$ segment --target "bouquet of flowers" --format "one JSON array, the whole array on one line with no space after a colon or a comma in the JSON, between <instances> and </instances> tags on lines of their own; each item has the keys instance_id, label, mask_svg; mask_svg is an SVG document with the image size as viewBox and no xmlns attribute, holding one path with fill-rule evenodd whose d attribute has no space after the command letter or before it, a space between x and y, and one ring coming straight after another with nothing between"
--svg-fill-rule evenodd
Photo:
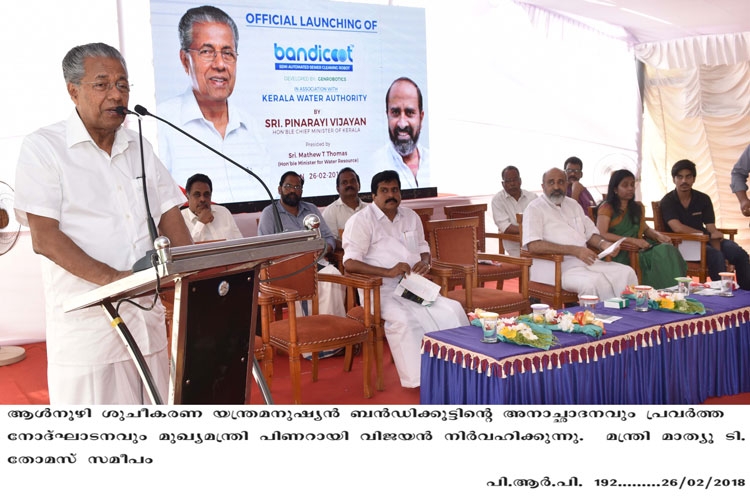
<instances>
[{"instance_id":1,"label":"bouquet of flowers","mask_svg":"<svg viewBox=\"0 0 750 500\"><path fill-rule=\"evenodd\" d=\"M499 318L497 326L497 337L502 342L533 347L545 350L549 350L553 346L559 344L557 337L549 330L534 324L529 324L520 320L521 318L509 317L511 318ZM472 325L482 327L479 317L484 311L477 309L468 315Z\"/></svg>"},{"instance_id":2,"label":"bouquet of flowers","mask_svg":"<svg viewBox=\"0 0 750 500\"><path fill-rule=\"evenodd\" d=\"M686 297L682 293L651 289L648 293L649 299L649 309L688 314L696 314L701 315L705 314L705 306L697 300ZM634 287L630 286L623 291L622 296L625 297L635 298L635 292Z\"/></svg>"},{"instance_id":3,"label":"bouquet of flowers","mask_svg":"<svg viewBox=\"0 0 750 500\"><path fill-rule=\"evenodd\" d=\"M597 318L590 310L579 311L574 314L568 311L557 311L553 309L548 309L542 318L532 315L524 315L519 317L518 321L533 325L550 332L557 330L572 333L581 333L595 338L599 338L606 333L603 322Z\"/></svg>"},{"instance_id":4,"label":"bouquet of flowers","mask_svg":"<svg viewBox=\"0 0 750 500\"><path fill-rule=\"evenodd\" d=\"M652 290L649 293L649 307L652 309L675 312L686 314L697 314L701 315L705 314L705 306L700 302L694 299L686 298L683 294L675 292L674 293Z\"/></svg>"}]
</instances>

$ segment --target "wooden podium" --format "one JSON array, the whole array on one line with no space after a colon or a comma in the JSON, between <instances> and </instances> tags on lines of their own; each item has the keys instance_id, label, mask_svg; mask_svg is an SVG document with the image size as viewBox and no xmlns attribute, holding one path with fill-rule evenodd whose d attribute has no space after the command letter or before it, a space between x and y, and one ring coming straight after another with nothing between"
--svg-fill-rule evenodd
<instances>
[{"instance_id":1,"label":"wooden podium","mask_svg":"<svg viewBox=\"0 0 750 500\"><path fill-rule=\"evenodd\" d=\"M257 319L258 274L260 266L268 262L281 260L312 251L322 251L326 244L316 230L305 230L172 248L171 260L68 300L65 304L66 312L92 306L102 307L129 350L153 403L162 404L164 400L157 390L140 350L113 305L124 299L150 295L174 286L175 293L171 340L169 404L243 404L249 402L251 376L255 377L266 400L270 403L270 396L253 354Z\"/></svg>"}]
</instances>

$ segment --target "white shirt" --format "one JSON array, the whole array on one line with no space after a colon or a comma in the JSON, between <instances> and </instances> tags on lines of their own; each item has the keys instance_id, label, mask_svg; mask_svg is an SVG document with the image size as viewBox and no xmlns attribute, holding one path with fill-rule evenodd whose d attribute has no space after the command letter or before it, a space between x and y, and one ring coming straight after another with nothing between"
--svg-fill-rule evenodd
<instances>
[{"instance_id":1,"label":"white shirt","mask_svg":"<svg viewBox=\"0 0 750 500\"><path fill-rule=\"evenodd\" d=\"M518 201L504 190L497 193L493 198L491 202L492 212L494 221L500 233L503 233L509 226L517 224L516 214L523 212L530 202L537 198L536 194L527 191L522 189ZM509 255L519 256L520 252L520 246L516 241L503 240L503 246Z\"/></svg>"},{"instance_id":2,"label":"white shirt","mask_svg":"<svg viewBox=\"0 0 750 500\"><path fill-rule=\"evenodd\" d=\"M402 387L417 387L420 382L420 369L421 343L425 332L458 327L468 325L468 318L459 302L440 296L428 308L393 294L400 278L383 278L380 294L381 317L385 322L385 332ZM351 259L388 269L400 262L405 262L411 267L422 259L421 254L429 252L429 246L425 240L421 220L413 210L400 206L392 222L373 202L352 216L346 224L343 236L344 262Z\"/></svg>"},{"instance_id":3,"label":"white shirt","mask_svg":"<svg viewBox=\"0 0 750 500\"><path fill-rule=\"evenodd\" d=\"M158 115L179 127L256 174L267 184L276 180L269 178L269 158L265 144L257 125L238 108L228 101L229 121L223 138L211 122L204 118L191 88L181 95L170 99L158 105ZM167 125L158 122L159 155L179 185L184 186L188 178L198 172L210 176L213 185L212 198L216 203L268 200L269 196L258 181L249 174Z\"/></svg>"},{"instance_id":4,"label":"white shirt","mask_svg":"<svg viewBox=\"0 0 750 500\"><path fill-rule=\"evenodd\" d=\"M377 151L375 157L377 162L374 166L376 172L383 170L390 169L394 170L399 173L401 189L408 189L430 187L429 154L428 148L421 146L417 143L417 149L419 153L419 164L416 179L411 169L403 160L402 156L398 153L390 140L386 144Z\"/></svg>"},{"instance_id":5,"label":"white shirt","mask_svg":"<svg viewBox=\"0 0 750 500\"><path fill-rule=\"evenodd\" d=\"M182 215L194 241L198 242L235 239L243 237L230 211L225 207L220 205L212 204L211 211L214 217L213 221L208 224L204 224L198 220L198 216L193 213L189 207L181 210Z\"/></svg>"},{"instance_id":6,"label":"white shirt","mask_svg":"<svg viewBox=\"0 0 750 500\"><path fill-rule=\"evenodd\" d=\"M75 110L67 120L38 130L24 138L16 172L15 214L18 221L28 226L28 213L58 220L61 231L91 257L119 270L129 270L136 260L153 248L146 222L146 213L141 181L141 157L137 133L122 127L117 131L110 156L94 143ZM63 301L99 287L75 276L46 258L42 258L42 272L45 290L48 358L51 362L70 365L102 364L131 359L127 351L99 306L67 313L63 309ZM185 198L153 151L149 142L143 142L149 201L154 221L158 227L161 214L183 203ZM144 355L154 353L167 347L163 307L158 303L154 310L147 313L127 304L120 307L120 313ZM144 297L139 302L150 305L151 297Z\"/></svg>"},{"instance_id":7,"label":"white shirt","mask_svg":"<svg viewBox=\"0 0 750 500\"><path fill-rule=\"evenodd\" d=\"M530 202L523 213L522 244L526 248L529 242L541 240L562 245L571 245L585 247L589 239L595 234L600 233L589 217L585 215L581 206L574 200L566 196L560 206L555 205L545 196L541 196ZM563 272L570 268L586 265L582 260L570 255L565 255L562 267Z\"/></svg>"},{"instance_id":8,"label":"white shirt","mask_svg":"<svg viewBox=\"0 0 750 500\"><path fill-rule=\"evenodd\" d=\"M368 205L358 198L357 199L358 203L357 207L353 209L344 203L340 197L323 210L322 214L326 224L337 239L340 231L344 229L346 223L353 214L363 209Z\"/></svg>"},{"instance_id":9,"label":"white shirt","mask_svg":"<svg viewBox=\"0 0 750 500\"><path fill-rule=\"evenodd\" d=\"M344 262L351 259L375 266L386 268L390 268L400 262L405 262L411 267L421 260L421 253L429 253L429 246L424 238L424 232L420 218L413 210L400 206L392 222L374 202L353 216L347 221L343 236ZM383 278L383 286L395 287L398 282L398 278Z\"/></svg>"}]
</instances>

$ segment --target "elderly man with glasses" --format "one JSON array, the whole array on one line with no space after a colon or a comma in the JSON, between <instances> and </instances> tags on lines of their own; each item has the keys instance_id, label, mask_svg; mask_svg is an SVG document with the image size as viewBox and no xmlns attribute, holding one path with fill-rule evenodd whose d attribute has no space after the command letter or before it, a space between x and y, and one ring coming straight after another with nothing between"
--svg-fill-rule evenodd
<instances>
[{"instance_id":1,"label":"elderly man with glasses","mask_svg":"<svg viewBox=\"0 0 750 500\"><path fill-rule=\"evenodd\" d=\"M72 48L63 59L62 67L68 93L76 108L66 120L41 129L24 138L17 166L15 212L17 220L29 227L34 251L42 256L46 310L47 370L49 396L51 405L145 404L148 400L135 364L104 312L98 306L65 313L66 300L131 275L132 264L154 247L146 220L146 208L140 180L142 158L144 163L151 215L160 233L170 238L172 246L188 245L192 241L178 208L185 198L146 140L140 146L138 134L122 126L129 100L130 87L125 62L118 50L103 43L93 43ZM158 299L143 297L118 307L118 318L124 322L141 350L161 397L167 397L169 374L164 309Z\"/></svg>"},{"instance_id":2,"label":"elderly man with glasses","mask_svg":"<svg viewBox=\"0 0 750 500\"><path fill-rule=\"evenodd\" d=\"M582 160L574 156L565 160L564 165L564 170L568 184L566 195L572 198L580 204L583 209L585 214L588 214L588 208L596 204L593 197L586 187L581 184L580 180L583 175L582 170L583 169Z\"/></svg>"},{"instance_id":3,"label":"elderly man with glasses","mask_svg":"<svg viewBox=\"0 0 750 500\"><path fill-rule=\"evenodd\" d=\"M179 57L182 66L190 81L189 87L180 95L157 105L159 115L264 178L264 170L269 163L268 156L258 125L229 100L235 87L238 58L237 48L239 36L235 21L222 10L211 6L190 8L182 17L178 26L180 45ZM179 132L159 122L159 154L174 178L180 182L196 172L204 172L214 183L213 200L220 203L267 199L266 192L260 184L243 171Z\"/></svg>"}]
</instances>

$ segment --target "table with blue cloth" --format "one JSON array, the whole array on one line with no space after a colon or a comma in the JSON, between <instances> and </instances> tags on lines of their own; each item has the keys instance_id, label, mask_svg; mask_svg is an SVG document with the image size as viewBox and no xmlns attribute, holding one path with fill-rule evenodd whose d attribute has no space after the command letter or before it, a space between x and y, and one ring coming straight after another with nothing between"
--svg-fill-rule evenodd
<instances>
[{"instance_id":1,"label":"table with blue cloth","mask_svg":"<svg viewBox=\"0 0 750 500\"><path fill-rule=\"evenodd\" d=\"M605 326L607 331L599 340L583 334L554 331L560 344L547 351L508 343L483 344L481 327L469 326L429 333L424 336L422 348L420 402L426 404L696 404L710 397L736 394L750 391L750 292L737 290L732 297L690 295L705 305L706 315L691 315L659 310L635 312L633 300L627 309L605 309L600 302L595 312L623 317ZM566 309L574 313L581 308Z\"/></svg>"}]
</instances>

